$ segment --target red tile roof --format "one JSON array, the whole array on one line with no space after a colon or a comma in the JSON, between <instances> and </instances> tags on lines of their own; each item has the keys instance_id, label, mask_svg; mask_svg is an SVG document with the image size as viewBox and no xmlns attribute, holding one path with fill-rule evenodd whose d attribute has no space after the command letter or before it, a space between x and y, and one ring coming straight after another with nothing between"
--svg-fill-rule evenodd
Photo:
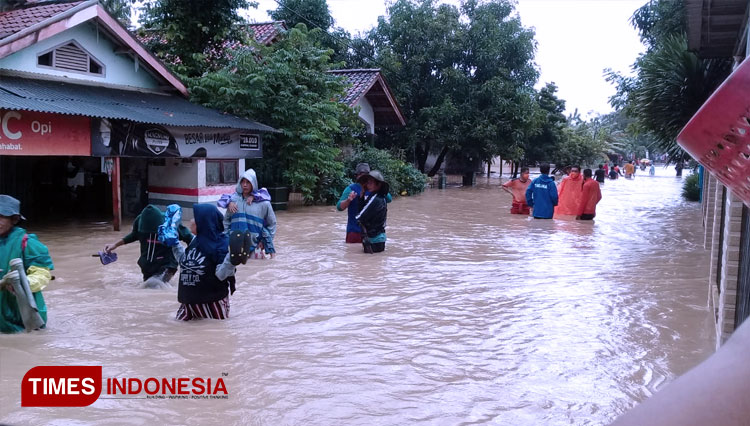
<instances>
[{"instance_id":1,"label":"red tile roof","mask_svg":"<svg viewBox=\"0 0 750 426\"><path fill-rule=\"evenodd\" d=\"M277 36L287 29L287 27L284 21L271 21L273 22L255 23L251 23L246 26L253 30L255 40L261 44L268 45L272 43Z\"/></svg>"},{"instance_id":2,"label":"red tile roof","mask_svg":"<svg viewBox=\"0 0 750 426\"><path fill-rule=\"evenodd\" d=\"M405 126L405 120L392 92L385 81L379 69L351 69L347 70L331 70L329 73L345 78L349 85L346 93L340 101L354 108L360 99L365 98L373 108L375 116L375 127L378 128Z\"/></svg>"},{"instance_id":3,"label":"red tile roof","mask_svg":"<svg viewBox=\"0 0 750 426\"><path fill-rule=\"evenodd\" d=\"M352 107L362 98L373 85L378 78L380 71L379 69L353 69L349 70L331 70L330 73L345 78L349 86L346 94L342 100L342 102Z\"/></svg>"},{"instance_id":4,"label":"red tile roof","mask_svg":"<svg viewBox=\"0 0 750 426\"><path fill-rule=\"evenodd\" d=\"M35 5L30 2L28 7L18 9L4 12L0 12L0 40L19 32L24 29L44 21L56 15L72 8L84 2L82 1L73 1L75 2Z\"/></svg>"}]
</instances>

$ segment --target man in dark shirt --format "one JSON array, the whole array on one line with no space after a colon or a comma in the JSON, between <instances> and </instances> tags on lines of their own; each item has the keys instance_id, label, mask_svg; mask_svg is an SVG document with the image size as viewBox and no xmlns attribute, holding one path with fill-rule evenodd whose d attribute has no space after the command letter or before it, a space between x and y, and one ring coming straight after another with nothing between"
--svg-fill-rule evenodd
<instances>
[{"instance_id":1,"label":"man in dark shirt","mask_svg":"<svg viewBox=\"0 0 750 426\"><path fill-rule=\"evenodd\" d=\"M595 171L595 180L600 183L604 183L605 182L606 172L604 169L602 164L599 164L599 168Z\"/></svg>"}]
</instances>

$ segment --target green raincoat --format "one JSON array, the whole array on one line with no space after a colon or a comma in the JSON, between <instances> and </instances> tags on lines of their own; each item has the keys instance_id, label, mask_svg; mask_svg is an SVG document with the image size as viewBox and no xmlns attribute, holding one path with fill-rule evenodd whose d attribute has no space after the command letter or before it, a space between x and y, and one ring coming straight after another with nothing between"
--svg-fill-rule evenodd
<instances>
[{"instance_id":1,"label":"green raincoat","mask_svg":"<svg viewBox=\"0 0 750 426\"><path fill-rule=\"evenodd\" d=\"M15 258L21 258L27 272L31 265L51 270L54 268L48 249L34 234L28 234L26 247L22 249L23 239L27 234L25 229L15 226L6 237L0 237L0 276L4 276L10 270L9 261ZM16 295L6 290L0 290L0 333L13 333L20 332L25 330L17 304ZM41 318L47 323L47 308L41 291L33 293Z\"/></svg>"}]
</instances>

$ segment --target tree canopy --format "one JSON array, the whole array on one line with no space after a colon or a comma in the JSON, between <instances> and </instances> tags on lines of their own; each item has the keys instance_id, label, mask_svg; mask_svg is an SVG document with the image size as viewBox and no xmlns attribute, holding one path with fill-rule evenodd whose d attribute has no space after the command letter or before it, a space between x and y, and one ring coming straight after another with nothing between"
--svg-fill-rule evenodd
<instances>
[{"instance_id":1,"label":"tree canopy","mask_svg":"<svg viewBox=\"0 0 750 426\"><path fill-rule=\"evenodd\" d=\"M235 40L244 33L232 31L233 25L242 21L237 10L256 4L247 0L213 0L207 8L207 2L200 0L149 0L141 8L142 14L140 20L144 31L153 31L158 35L151 38L146 47L162 58L169 58L174 71L189 77L200 75L206 68L206 52L212 49L220 50L227 41Z\"/></svg>"},{"instance_id":2,"label":"tree canopy","mask_svg":"<svg viewBox=\"0 0 750 426\"><path fill-rule=\"evenodd\" d=\"M633 65L635 76L627 77L609 70L607 78L617 86L617 92L609 101L616 109L623 109L628 116L634 120L630 129L638 133L646 133L652 136L659 150L667 153L672 160L681 159L686 155L676 142L676 138L680 131L731 71L732 58L720 59L701 59L687 48L685 8L683 0L652 0L634 13L631 22L638 30L642 40L647 46L647 51L639 57Z\"/></svg>"},{"instance_id":3,"label":"tree canopy","mask_svg":"<svg viewBox=\"0 0 750 426\"><path fill-rule=\"evenodd\" d=\"M397 0L388 7L387 16L381 17L375 29L352 43L352 66L380 67L392 85L407 119L407 127L380 144L396 146L411 153L419 169L424 171L429 153L439 153L438 162L428 174L434 174L448 153L464 157L468 166L481 160L486 161L514 146L521 146L532 131L535 105L533 85L538 77L533 62L535 47L533 31L523 27L510 1L498 0L482 3L476 0L466 0L460 8L433 0Z\"/></svg>"},{"instance_id":4,"label":"tree canopy","mask_svg":"<svg viewBox=\"0 0 750 426\"><path fill-rule=\"evenodd\" d=\"M338 100L344 93L344 83L327 72L332 65L330 61L331 51L322 49L314 43L314 35L301 24L289 31L283 39L270 47L258 46L240 50L233 55L236 59L222 69L191 80L191 91L194 100L208 106L263 122L280 130L281 134L267 136L264 140L264 159L271 171L277 170L281 175L268 175L273 182L287 184L301 191L308 203L318 201L326 186L333 180L343 175L343 163L338 160L340 143L353 143L361 125L354 111Z\"/></svg>"}]
</instances>

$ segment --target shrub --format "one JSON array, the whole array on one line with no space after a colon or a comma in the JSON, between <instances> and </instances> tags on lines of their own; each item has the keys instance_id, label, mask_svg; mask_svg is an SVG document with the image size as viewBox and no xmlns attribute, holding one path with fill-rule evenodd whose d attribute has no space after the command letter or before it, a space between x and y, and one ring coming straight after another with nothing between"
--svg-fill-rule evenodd
<instances>
[{"instance_id":1,"label":"shrub","mask_svg":"<svg viewBox=\"0 0 750 426\"><path fill-rule=\"evenodd\" d=\"M394 155L388 151L375 148L371 146L362 144L363 145L356 146L352 157L345 161L348 175L352 178L356 164L364 162L369 164L371 169L381 171L390 186L390 191L392 195L412 195L420 193L424 190L425 186L429 180L428 177L413 166Z\"/></svg>"},{"instance_id":2,"label":"shrub","mask_svg":"<svg viewBox=\"0 0 750 426\"><path fill-rule=\"evenodd\" d=\"M689 201L699 201L700 197L699 174L697 173L693 173L686 178L683 184L682 192L682 196Z\"/></svg>"}]
</instances>

